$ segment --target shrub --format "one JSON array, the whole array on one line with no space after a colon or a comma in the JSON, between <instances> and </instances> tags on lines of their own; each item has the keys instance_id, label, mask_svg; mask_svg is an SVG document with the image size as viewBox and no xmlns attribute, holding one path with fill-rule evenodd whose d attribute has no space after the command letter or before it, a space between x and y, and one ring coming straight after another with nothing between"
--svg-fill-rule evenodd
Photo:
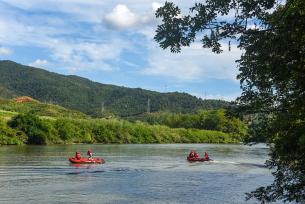
<instances>
[{"instance_id":1,"label":"shrub","mask_svg":"<svg viewBox=\"0 0 305 204\"><path fill-rule=\"evenodd\" d=\"M19 130L25 133L28 137L27 144L47 144L48 142L48 137L51 137L51 125L46 122L42 120L37 116L33 114L20 114L16 116L13 119L8 122L8 125L12 128Z\"/></svg>"}]
</instances>

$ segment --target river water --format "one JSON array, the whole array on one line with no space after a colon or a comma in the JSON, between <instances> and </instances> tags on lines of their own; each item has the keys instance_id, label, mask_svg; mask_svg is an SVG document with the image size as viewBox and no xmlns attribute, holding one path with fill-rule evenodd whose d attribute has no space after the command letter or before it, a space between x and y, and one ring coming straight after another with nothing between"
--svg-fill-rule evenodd
<instances>
[{"instance_id":1,"label":"river water","mask_svg":"<svg viewBox=\"0 0 305 204\"><path fill-rule=\"evenodd\" d=\"M238 145L206 144L173 144L139 145L107 145L95 144L93 145L17 146L0 146L0 203L35 203L39 204L60 203L166 203L206 203L210 204L235 203L258 203L254 200L245 201L245 193L272 182L271 172L263 166L268 154L268 148L263 145L250 146ZM76 150L85 153L88 149L92 149L97 157L103 157L107 162L102 165L88 165L74 166L69 164L68 157L74 156ZM190 163L186 161L186 156L192 148L202 154L204 150L208 152L214 161L201 163Z\"/></svg>"}]
</instances>

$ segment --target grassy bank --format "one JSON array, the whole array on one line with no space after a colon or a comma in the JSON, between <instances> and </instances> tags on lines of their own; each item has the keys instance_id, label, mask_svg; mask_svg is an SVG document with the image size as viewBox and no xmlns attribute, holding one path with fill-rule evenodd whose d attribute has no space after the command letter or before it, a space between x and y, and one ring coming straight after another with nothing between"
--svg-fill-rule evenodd
<instances>
[{"instance_id":1,"label":"grassy bank","mask_svg":"<svg viewBox=\"0 0 305 204\"><path fill-rule=\"evenodd\" d=\"M17 113L21 113L25 114L30 112L35 114L39 116L56 117L63 117L84 118L88 118L90 117L81 112L74 110L68 109L58 105L44 103L37 101L33 99L31 101L25 102L21 102L15 101L19 99L20 98L16 98L16 100L0 99L0 117L3 116L13 116L19 114Z\"/></svg>"},{"instance_id":2,"label":"grassy bank","mask_svg":"<svg viewBox=\"0 0 305 204\"><path fill-rule=\"evenodd\" d=\"M240 142L240 138L228 133L210 130L202 130L191 128L172 128L162 125L152 125L142 122L129 122L124 120L114 119L90 119L54 118L45 118L32 114L20 114L15 116L9 121L1 120L0 144L41 144L86 143L117 143L124 144L133 143L137 144L144 143L235 143Z\"/></svg>"}]
</instances>

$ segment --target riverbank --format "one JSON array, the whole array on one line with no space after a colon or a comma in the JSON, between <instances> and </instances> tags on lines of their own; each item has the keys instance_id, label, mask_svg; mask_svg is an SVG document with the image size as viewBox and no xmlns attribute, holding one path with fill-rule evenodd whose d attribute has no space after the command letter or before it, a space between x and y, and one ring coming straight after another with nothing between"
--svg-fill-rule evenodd
<instances>
[{"instance_id":1,"label":"riverbank","mask_svg":"<svg viewBox=\"0 0 305 204\"><path fill-rule=\"evenodd\" d=\"M38 144L42 145L53 144L91 143L99 143L110 144L114 143L119 144L145 144L156 143L160 144L167 143L237 143L241 142L240 137L233 135L235 134L225 133L220 131L208 130L203 130L191 128L171 128L164 125L150 125L146 123L138 121L136 122L129 122L125 120L113 119L84 119L62 118L41 118L32 114L20 114L7 122L3 120L0 123L0 144L5 145Z\"/></svg>"}]
</instances>

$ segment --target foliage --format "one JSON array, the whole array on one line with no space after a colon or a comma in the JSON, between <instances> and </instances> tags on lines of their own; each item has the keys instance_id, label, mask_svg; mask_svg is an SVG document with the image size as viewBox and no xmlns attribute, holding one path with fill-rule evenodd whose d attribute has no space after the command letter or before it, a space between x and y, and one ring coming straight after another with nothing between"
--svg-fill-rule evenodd
<instances>
[{"instance_id":1,"label":"foliage","mask_svg":"<svg viewBox=\"0 0 305 204\"><path fill-rule=\"evenodd\" d=\"M304 59L305 53L305 0L289 0L279 3L273 0L246 1L240 0L232 0L224 1L210 0L203 3L196 3L190 10L190 14L183 16L179 7L169 2L157 10L156 16L162 18L162 24L158 26L155 38L162 48L170 48L172 52L180 52L182 46L188 46L195 41L196 36L202 35L201 40L203 47L212 48L212 52L221 53L220 43L227 39L238 39L239 47L245 50L239 62L240 75L238 75L243 92L238 102L240 106L245 107L250 113L255 115L254 120L250 126L253 134L248 140L261 141L267 141L270 145L271 151L270 158L267 162L268 167L274 170L275 180L270 186L259 188L248 195L248 198L256 198L263 203L279 200L305 203L305 138L304 134L305 126L305 63ZM229 17L233 13L234 17Z\"/></svg>"},{"instance_id":2,"label":"foliage","mask_svg":"<svg viewBox=\"0 0 305 204\"><path fill-rule=\"evenodd\" d=\"M16 116L11 120L8 123L10 127L24 132L27 136L28 137L27 144L47 144L49 138L53 138L51 136L51 126L46 122L42 120L38 117L36 115L30 114L20 114Z\"/></svg>"},{"instance_id":3,"label":"foliage","mask_svg":"<svg viewBox=\"0 0 305 204\"><path fill-rule=\"evenodd\" d=\"M219 110L201 111L196 114L166 113L145 114L137 117L129 118L130 122L125 120L111 119L93 119L77 112L57 106L37 102L17 103L11 100L0 100L0 107L7 110L0 110L0 117L3 121L3 126L0 126L0 132L5 132L0 140L0 144L46 144L69 143L92 143L96 142L103 143L177 143L184 142L189 143L193 142L197 143L201 142L216 143L234 143L241 142L243 138L242 132L246 126L242 126L233 131L233 123L228 125L218 126L223 128L204 130L199 130L202 126L201 116L210 112L224 118L227 122L232 121L225 114L225 110ZM231 127L232 131L222 132L227 130L226 126ZM51 108L54 115L50 115ZM8 121L8 127L4 121ZM238 123L243 124L239 119ZM11 111L18 111L21 113L15 112Z\"/></svg>"},{"instance_id":4,"label":"foliage","mask_svg":"<svg viewBox=\"0 0 305 204\"><path fill-rule=\"evenodd\" d=\"M164 125L168 126L172 128L185 128L187 129L192 128L206 130L214 130L232 134L236 137L238 137L241 142L247 134L247 125L238 118L233 116L227 115L227 111L223 109L217 110L200 110L195 114L168 113L166 112L153 113L142 115L138 117L133 117L127 118L132 121L140 120L148 123L152 125Z\"/></svg>"},{"instance_id":5,"label":"foliage","mask_svg":"<svg viewBox=\"0 0 305 204\"><path fill-rule=\"evenodd\" d=\"M295 1L287 1L286 5L279 8L265 22L272 31L268 31L257 38L253 35L249 34L245 36L244 43L246 50L240 61L240 66L241 74L238 76L243 84L243 94L240 100L242 105L250 106L256 110L260 110L264 112L264 120L269 120L268 131L266 135L268 141L274 143L272 147L271 159L267 163L269 167L275 169L273 173L275 180L273 184L264 188L258 189L248 197L255 197L264 201L273 201L279 199L287 201L305 202L305 153L304 148L305 112L305 82L305 63L304 59L305 53L305 1L293 0Z\"/></svg>"},{"instance_id":6,"label":"foliage","mask_svg":"<svg viewBox=\"0 0 305 204\"><path fill-rule=\"evenodd\" d=\"M3 119L11 118L13 116L17 115L18 113L10 111L2 110L0 110L0 117Z\"/></svg>"},{"instance_id":7,"label":"foliage","mask_svg":"<svg viewBox=\"0 0 305 204\"><path fill-rule=\"evenodd\" d=\"M23 103L12 100L4 99L0 99L0 110L3 111L10 112L25 113L23 114L29 113L33 113L40 116L59 117L71 117L84 118L88 117L88 116L81 112L69 109L56 105L43 103L35 101L31 102L23 102Z\"/></svg>"},{"instance_id":8,"label":"foliage","mask_svg":"<svg viewBox=\"0 0 305 204\"><path fill-rule=\"evenodd\" d=\"M19 145L25 143L27 138L23 132L14 130L14 129L8 127L7 125L4 121L0 119L0 144L7 145Z\"/></svg>"},{"instance_id":9,"label":"foliage","mask_svg":"<svg viewBox=\"0 0 305 204\"><path fill-rule=\"evenodd\" d=\"M270 130L271 124L273 119L271 115L268 115L268 117L264 114L251 114L247 115L248 119L246 119L250 124L248 125L249 133L245 139L245 142L248 143L261 143L272 142L268 136L270 134L271 128Z\"/></svg>"},{"instance_id":10,"label":"foliage","mask_svg":"<svg viewBox=\"0 0 305 204\"><path fill-rule=\"evenodd\" d=\"M191 128L187 129L183 128L172 128L161 125L150 125L146 123L137 121L133 123L124 120L112 119L83 119L61 118L51 120L41 119L35 115L31 114L21 114L16 116L11 120L8 123L11 128L9 131L16 131L21 132L27 137L26 144L42 144L65 143L91 143L95 142L102 143L120 143L124 144L129 143L237 143L241 141L240 139L230 134L219 131L209 130L202 130Z\"/></svg>"},{"instance_id":11,"label":"foliage","mask_svg":"<svg viewBox=\"0 0 305 204\"><path fill-rule=\"evenodd\" d=\"M91 132L86 125L78 120L71 120L63 118L62 118L55 120L54 126L57 131L59 138L67 143L71 142L78 143L92 143Z\"/></svg>"},{"instance_id":12,"label":"foliage","mask_svg":"<svg viewBox=\"0 0 305 204\"><path fill-rule=\"evenodd\" d=\"M103 143L173 143L187 142L189 143L193 142L198 143L202 142L217 143L235 143L240 141L227 134L219 131L201 130L191 129L187 130L183 128L173 129L165 126L159 125L149 125L140 121L133 123L127 121L114 119L97 119L83 120L65 119L61 119L60 122L58 121L55 123L66 124L70 124L70 128L66 125L62 125L62 127L66 127L68 128L67 132L71 130L71 126L76 127L81 127L80 129L84 131L81 135L83 136L85 132L86 133L91 136L92 140L96 142ZM195 132L198 137L194 136Z\"/></svg>"},{"instance_id":13,"label":"foliage","mask_svg":"<svg viewBox=\"0 0 305 204\"><path fill-rule=\"evenodd\" d=\"M260 23L260 21L254 21L258 18L263 18L268 15L269 9L273 8L275 1L271 0L250 1L238 0L233 1L229 0L221 1L211 0L204 3L197 3L192 7L191 7L188 15L182 15L180 8L171 2L166 2L164 6L159 8L156 12L156 17L162 19L162 24L158 26L154 40L155 39L164 50L169 47L172 52L180 52L182 46L188 46L195 41L198 35L202 36L200 40L204 48L212 48L213 52L218 53L222 52L220 41L229 38L242 38L242 34L245 32L251 32L256 30L256 23ZM234 18L230 17L234 13Z\"/></svg>"},{"instance_id":14,"label":"foliage","mask_svg":"<svg viewBox=\"0 0 305 204\"><path fill-rule=\"evenodd\" d=\"M8 89L4 87L0 86L0 96L4 98L12 98L18 96L12 91L11 91Z\"/></svg>"},{"instance_id":15,"label":"foliage","mask_svg":"<svg viewBox=\"0 0 305 204\"><path fill-rule=\"evenodd\" d=\"M113 114L125 117L145 113L147 110L148 98L150 101L150 108L151 112L161 111L180 112L186 113L195 111L200 108L222 108L230 106L229 102L218 100L203 100L185 93L172 92L174 93L161 93L135 88L135 89L97 83L81 77L73 76L66 76L49 72L44 70L21 65L10 61L0 61L0 97L17 96L24 95L29 96L45 103L58 104L64 107L78 110L96 117L108 117ZM40 111L39 104L35 104L36 108ZM17 106L23 106L20 104L14 104ZM50 115L54 115L51 111ZM19 107L13 107L14 109Z\"/></svg>"}]
</instances>

